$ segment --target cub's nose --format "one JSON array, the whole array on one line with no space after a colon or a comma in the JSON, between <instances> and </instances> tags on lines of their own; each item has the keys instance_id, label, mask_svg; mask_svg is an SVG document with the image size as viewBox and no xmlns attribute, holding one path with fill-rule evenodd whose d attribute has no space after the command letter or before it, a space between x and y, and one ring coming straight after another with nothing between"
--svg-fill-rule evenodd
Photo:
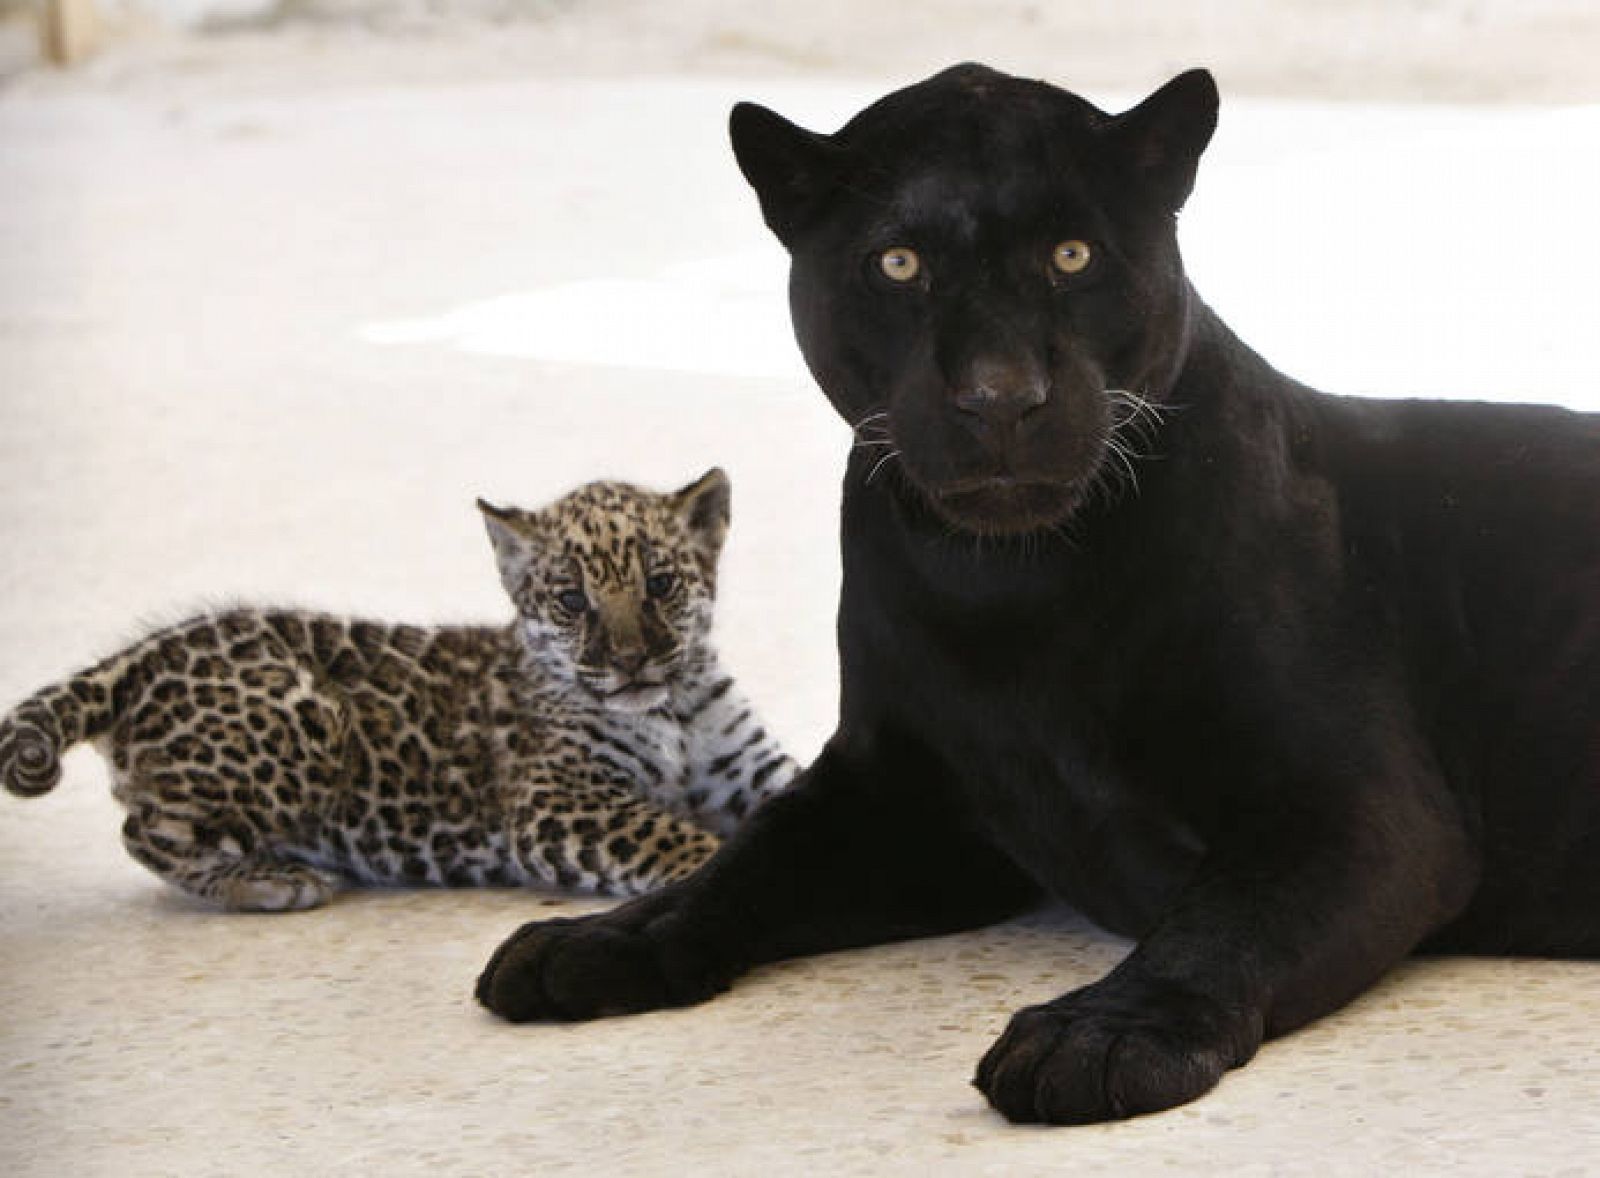
<instances>
[{"instance_id":1,"label":"cub's nose","mask_svg":"<svg viewBox=\"0 0 1600 1178\"><path fill-rule=\"evenodd\" d=\"M610 662L615 669L627 675L636 675L643 667L647 661L647 653L642 649L627 649L613 652Z\"/></svg>"},{"instance_id":2,"label":"cub's nose","mask_svg":"<svg viewBox=\"0 0 1600 1178\"><path fill-rule=\"evenodd\" d=\"M1048 385L1043 375L1034 365L998 360L981 360L973 364L968 382L953 393L952 401L958 412L968 415L1004 432L1010 432L1030 413L1048 401Z\"/></svg>"}]
</instances>

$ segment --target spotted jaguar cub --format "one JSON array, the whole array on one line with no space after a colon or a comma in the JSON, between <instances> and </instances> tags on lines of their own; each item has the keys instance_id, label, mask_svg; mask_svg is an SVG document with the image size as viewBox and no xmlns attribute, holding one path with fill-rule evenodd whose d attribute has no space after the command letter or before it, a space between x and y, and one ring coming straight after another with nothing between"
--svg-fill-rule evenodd
<instances>
[{"instance_id":1,"label":"spotted jaguar cub","mask_svg":"<svg viewBox=\"0 0 1600 1178\"><path fill-rule=\"evenodd\" d=\"M91 738L111 762L115 795L127 807L124 841L133 858L188 893L233 910L309 909L328 901L339 882L466 885L541 883L627 896L692 872L754 806L788 782L797 768L766 733L717 660L709 642L717 562L729 520L730 484L719 469L673 495L610 482L588 484L538 512L480 505L516 617L510 626L422 628L249 608L202 616L172 627L29 699L0 723L0 779L15 795L40 795L58 782L62 749Z\"/></svg>"}]
</instances>

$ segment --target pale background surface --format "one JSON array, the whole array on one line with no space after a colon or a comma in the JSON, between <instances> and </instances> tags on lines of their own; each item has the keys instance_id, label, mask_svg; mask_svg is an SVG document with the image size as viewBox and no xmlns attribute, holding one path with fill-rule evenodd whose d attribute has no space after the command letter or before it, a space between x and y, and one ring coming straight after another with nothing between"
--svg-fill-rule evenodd
<instances>
[{"instance_id":1,"label":"pale background surface","mask_svg":"<svg viewBox=\"0 0 1600 1178\"><path fill-rule=\"evenodd\" d=\"M726 108L750 97L825 129L883 90L963 56L1051 76L1115 107L1192 62L1216 64L1226 104L1182 237L1198 286L1243 335L1290 373L1337 391L1546 399L1599 410L1600 106L1592 69L1600 24L1579 4L1356 4L1344 41L1321 24L1336 5L1093 5L1075 31L1049 6L925 5L917 21L843 20L844 6L645 5L545 4L540 19L444 21L423 4L303 5L309 17L202 40L140 32L71 75L44 75L13 53L0 96L0 703L7 704L158 621L219 600L283 601L425 621L504 616L473 496L535 503L600 474L674 486L720 462L736 486L720 631L727 658L800 757L826 737L834 699L835 507L847 435L809 386L786 335L782 255L767 239L723 141ZM1127 947L1055 913L983 933L780 965L705 1008L577 1028L507 1028L475 1010L469 987L488 951L522 919L587 904L509 892L360 894L303 917L248 919L198 911L124 857L99 761L78 753L59 791L33 803L0 796L0 1163L5 1174L484 1173L1584 1173L1600 1155L1600 968L1586 963L1418 961L1338 1016L1274 1046L1200 1104L1130 1124L1074 1131L1011 1130L965 1082L1011 1010L1095 978Z\"/></svg>"}]
</instances>

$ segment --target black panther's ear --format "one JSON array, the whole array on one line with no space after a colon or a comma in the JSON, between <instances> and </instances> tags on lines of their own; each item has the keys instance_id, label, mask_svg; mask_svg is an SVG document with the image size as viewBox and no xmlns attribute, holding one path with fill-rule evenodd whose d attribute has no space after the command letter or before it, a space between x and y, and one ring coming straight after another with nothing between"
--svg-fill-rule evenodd
<instances>
[{"instance_id":1,"label":"black panther's ear","mask_svg":"<svg viewBox=\"0 0 1600 1178\"><path fill-rule=\"evenodd\" d=\"M788 247L833 181L836 149L826 137L800 127L765 107L743 101L734 107L730 115L729 130L735 156L742 173L758 195L766 225Z\"/></svg>"},{"instance_id":2,"label":"black panther's ear","mask_svg":"<svg viewBox=\"0 0 1600 1178\"><path fill-rule=\"evenodd\" d=\"M1133 176L1167 211L1175 212L1183 205L1192 188L1199 159L1216 128L1219 99L1217 87L1209 71L1197 68L1177 76L1130 110L1111 120L1104 130Z\"/></svg>"}]
</instances>

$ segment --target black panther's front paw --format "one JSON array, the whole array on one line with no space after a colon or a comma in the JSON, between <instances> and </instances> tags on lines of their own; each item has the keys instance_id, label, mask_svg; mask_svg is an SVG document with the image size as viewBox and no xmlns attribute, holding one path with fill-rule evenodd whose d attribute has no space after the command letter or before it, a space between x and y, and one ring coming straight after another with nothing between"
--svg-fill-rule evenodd
<instances>
[{"instance_id":1,"label":"black panther's front paw","mask_svg":"<svg viewBox=\"0 0 1600 1178\"><path fill-rule=\"evenodd\" d=\"M499 946L477 981L476 994L479 1003L509 1021L575 1021L689 1004L710 997L728 984L701 971L688 971L649 932L605 915L577 919L559 919L525 925Z\"/></svg>"},{"instance_id":2,"label":"black panther's front paw","mask_svg":"<svg viewBox=\"0 0 1600 1178\"><path fill-rule=\"evenodd\" d=\"M668 1006L665 982L652 944L639 932L608 927L600 917L580 920L561 919L525 924L497 949L476 983L477 1000L494 1013L513 1022L541 1020L573 1021Z\"/></svg>"},{"instance_id":3,"label":"black panther's front paw","mask_svg":"<svg viewBox=\"0 0 1600 1178\"><path fill-rule=\"evenodd\" d=\"M974 1082L997 1110L1014 1122L1077 1124L1117 1119L1163 1110L1193 1100L1213 1087L1225 1071L1248 1061L1261 1041L1260 1018L1229 1013L1213 1000L1167 985L1131 985L1107 980L1048 1004L1027 1008L1015 1015L1005 1033L982 1059Z\"/></svg>"}]
</instances>

